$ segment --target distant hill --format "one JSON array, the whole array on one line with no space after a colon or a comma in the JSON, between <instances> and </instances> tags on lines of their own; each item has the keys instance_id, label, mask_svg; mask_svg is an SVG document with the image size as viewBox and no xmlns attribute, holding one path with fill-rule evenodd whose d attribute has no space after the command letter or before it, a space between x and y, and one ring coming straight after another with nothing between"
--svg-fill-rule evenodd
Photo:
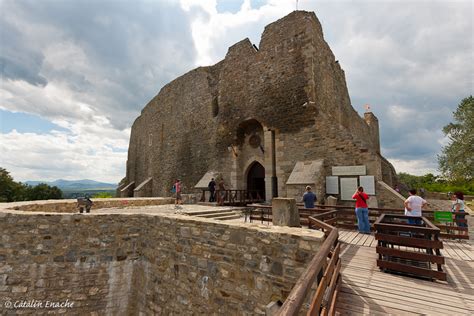
<instances>
[{"instance_id":1,"label":"distant hill","mask_svg":"<svg viewBox=\"0 0 474 316\"><path fill-rule=\"evenodd\" d=\"M46 181L25 181L26 184L34 186L39 184L44 183L51 186L56 186L64 191L89 190L114 190L117 188L117 184L105 183L87 179L81 180L66 180L61 179L50 182Z\"/></svg>"}]
</instances>

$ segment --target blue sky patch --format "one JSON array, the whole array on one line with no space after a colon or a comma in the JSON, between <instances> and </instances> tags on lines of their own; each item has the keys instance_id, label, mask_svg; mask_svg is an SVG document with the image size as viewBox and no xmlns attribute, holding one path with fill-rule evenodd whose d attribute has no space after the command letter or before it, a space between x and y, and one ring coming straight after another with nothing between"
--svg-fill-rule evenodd
<instances>
[{"instance_id":1,"label":"blue sky patch","mask_svg":"<svg viewBox=\"0 0 474 316\"><path fill-rule=\"evenodd\" d=\"M242 7L243 0L220 0L222 1L217 1L217 6L216 8L219 13L229 12L234 14L240 11L241 5Z\"/></svg>"},{"instance_id":2,"label":"blue sky patch","mask_svg":"<svg viewBox=\"0 0 474 316\"><path fill-rule=\"evenodd\" d=\"M36 115L18 112L13 112L5 110L0 109L0 133L8 133L15 129L20 133L48 133L53 130L63 131L67 131L67 129L61 127L51 122Z\"/></svg>"}]
</instances>

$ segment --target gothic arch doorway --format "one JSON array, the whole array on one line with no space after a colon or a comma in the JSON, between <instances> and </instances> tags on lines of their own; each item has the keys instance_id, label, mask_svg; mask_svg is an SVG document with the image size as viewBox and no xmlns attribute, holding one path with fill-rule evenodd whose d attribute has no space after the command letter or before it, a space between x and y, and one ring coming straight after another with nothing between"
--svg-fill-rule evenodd
<instances>
[{"instance_id":1,"label":"gothic arch doorway","mask_svg":"<svg viewBox=\"0 0 474 316\"><path fill-rule=\"evenodd\" d=\"M247 175L247 190L254 190L258 191L259 194L262 199L265 199L265 171L264 167L259 163L260 162L254 161L249 168Z\"/></svg>"}]
</instances>

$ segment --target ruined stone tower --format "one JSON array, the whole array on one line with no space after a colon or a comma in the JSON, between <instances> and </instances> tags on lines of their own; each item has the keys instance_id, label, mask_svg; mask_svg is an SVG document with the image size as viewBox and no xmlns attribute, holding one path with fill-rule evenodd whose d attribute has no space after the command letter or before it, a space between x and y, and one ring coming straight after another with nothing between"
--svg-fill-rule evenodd
<instances>
[{"instance_id":1,"label":"ruined stone tower","mask_svg":"<svg viewBox=\"0 0 474 316\"><path fill-rule=\"evenodd\" d=\"M393 167L380 153L378 119L371 113L366 113L362 119L352 107L346 85L344 73L324 39L321 25L313 12L295 11L283 18L266 26L258 50L247 38L229 48L224 60L212 66L197 68L170 82L147 104L133 124L128 155L126 176L119 189L121 196L168 196L174 179L181 178L188 194L205 185L211 176L220 175L232 189L256 189L269 200L276 191L279 196L300 196L306 185L313 185L319 197L331 194L344 200L355 185L362 184L370 187L382 206L393 205L393 193L390 188L395 175Z\"/></svg>"}]
</instances>

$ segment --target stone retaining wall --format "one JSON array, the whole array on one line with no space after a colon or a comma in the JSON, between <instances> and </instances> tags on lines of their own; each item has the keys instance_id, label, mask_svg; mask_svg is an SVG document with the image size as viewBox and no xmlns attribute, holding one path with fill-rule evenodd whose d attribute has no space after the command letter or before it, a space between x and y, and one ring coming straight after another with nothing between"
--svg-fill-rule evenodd
<instances>
[{"instance_id":1,"label":"stone retaining wall","mask_svg":"<svg viewBox=\"0 0 474 316\"><path fill-rule=\"evenodd\" d=\"M76 213L77 200L73 199L69 199L65 200L30 201L24 202L0 203L0 209L8 209L32 212L43 212L66 213ZM166 197L168 198L103 198L91 199L93 202L92 211L96 209L118 207L143 206L157 205L174 204L175 200L172 198Z\"/></svg>"},{"instance_id":2,"label":"stone retaining wall","mask_svg":"<svg viewBox=\"0 0 474 316\"><path fill-rule=\"evenodd\" d=\"M72 306L54 310L71 315L123 315L143 313L148 314L262 314L267 303L279 299L283 301L307 264L317 251L324 237L321 232L298 228L268 227L256 224L222 223L207 219L194 219L184 215L158 215L92 214L88 215L64 214L43 214L1 210L0 215L0 283L0 314L45 314L52 311L46 308L26 309L5 309L5 302L39 301L70 302Z\"/></svg>"}]
</instances>

